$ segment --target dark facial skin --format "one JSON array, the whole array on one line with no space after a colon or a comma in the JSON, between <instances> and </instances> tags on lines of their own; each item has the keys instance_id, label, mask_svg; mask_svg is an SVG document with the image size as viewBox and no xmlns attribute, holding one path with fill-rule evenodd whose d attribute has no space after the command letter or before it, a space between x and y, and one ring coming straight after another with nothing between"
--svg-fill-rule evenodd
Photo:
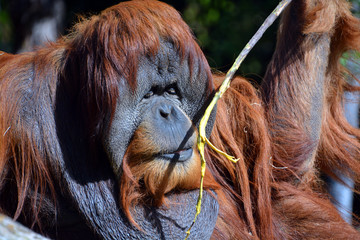
<instances>
[{"instance_id":1,"label":"dark facial skin","mask_svg":"<svg viewBox=\"0 0 360 240\"><path fill-rule=\"evenodd\" d=\"M153 153L155 161L171 161L176 160L178 164L187 164L193 154L191 148L196 141L196 135L194 129L203 113L204 104L212 90L208 88L208 80L205 72L199 72L195 63L190 75L187 59L181 60L171 43L162 43L157 55L153 57L141 57L137 70L136 86L133 90L125 81L120 81L119 96L113 119L108 129L108 133L102 137L104 150L100 151L99 161L91 164L87 143L81 139L81 122L68 121L68 117L74 104L68 96L67 90L60 85L57 90L57 98L56 119L60 142L63 147L64 162L59 164L64 171L63 184L67 190L65 199L59 200L57 232L63 234L57 238L67 238L75 235L88 238L117 239L185 239L186 231L195 216L195 208L199 191L195 190L168 194L169 205L158 208L141 204L132 209L132 216L142 231L130 224L118 202L119 196L118 182L122 173L122 161L127 148L133 137L135 131L140 127L147 127L148 136L157 145L158 151ZM219 204L211 193L205 192L202 204L202 210L192 230L191 239L209 239L213 231L217 218ZM210 133L215 115L209 122L208 134ZM95 236L89 236L89 232L95 231ZM76 117L77 110L73 112ZM69 210L68 205L73 205Z\"/></svg>"},{"instance_id":2,"label":"dark facial skin","mask_svg":"<svg viewBox=\"0 0 360 240\"><path fill-rule=\"evenodd\" d=\"M186 150L193 146L196 140L191 121L198 121L198 117L200 109L204 104L207 92L207 78L205 73L195 74L199 71L195 68L191 77L186 59L182 61L170 43L164 43L158 53L155 57L142 58L139 65L136 82L137 86L133 94L129 94L132 90L126 85L120 87L119 99L114 118L109 130L109 134L105 140L105 145L110 157L113 167L115 173L120 173L122 160L128 144L134 132L140 125L145 126L151 131L151 135L154 143L158 143L159 151L163 153L173 153L180 150ZM164 117L165 111L169 116ZM180 158L187 158L181 155ZM212 122L209 123L211 128Z\"/></svg>"}]
</instances>

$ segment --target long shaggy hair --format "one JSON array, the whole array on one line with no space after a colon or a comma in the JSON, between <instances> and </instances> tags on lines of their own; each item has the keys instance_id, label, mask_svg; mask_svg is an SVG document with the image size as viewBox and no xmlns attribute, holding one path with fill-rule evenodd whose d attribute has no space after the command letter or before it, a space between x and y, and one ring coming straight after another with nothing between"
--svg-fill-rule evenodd
<instances>
[{"instance_id":1,"label":"long shaggy hair","mask_svg":"<svg viewBox=\"0 0 360 240\"><path fill-rule=\"evenodd\" d=\"M249 82L241 78L234 79L231 87L218 104L216 120L210 141L218 148L241 159L235 165L210 149L206 148L206 157L208 164L205 182L207 189L214 189L220 206L219 216L213 235L214 239L356 239L360 236L355 229L343 221L322 190L318 172L323 171L332 175L335 168L359 183L360 131L348 125L343 114L343 91L359 91L345 81L345 70L339 65L339 59L344 52L350 49L358 49L360 45L360 23L349 11L350 5L344 0L305 0L293 2L284 13L279 27L278 44L260 90L256 90ZM55 119L55 100L59 85L66 90L68 101L78 102L72 109L74 116L79 118L79 139L84 139L85 151L78 151L92 157L85 164L92 165L101 152L101 138L111 123L119 95L118 89L124 79L134 90L139 56L147 55L154 56L158 52L162 39L173 43L182 58L188 60L190 70L196 66L211 78L210 69L190 30L175 10L163 3L137 0L129 3L121 3L75 25L72 34L35 52L18 55L2 54L0 61L0 211L20 220L30 226L47 221L38 217L48 195L54 199L65 192L62 186L67 169L60 159L64 158L58 138ZM145 144L134 141L130 146L123 162L123 175L120 182L120 206L131 221L131 209L139 200L155 198L148 203L157 206L165 202L166 192L173 190L181 191L198 188L199 174L199 160L195 161L188 174L194 174L187 182L185 176L165 174L157 177L151 174L151 163L142 166L150 171L144 173L128 160L136 155L136 144ZM222 76L214 75L215 88L219 86ZM163 178L164 185L154 184L154 178ZM139 140L143 139L140 131L133 136ZM208 89L213 90L213 82L209 81ZM76 169L78 174L88 174ZM320 98L321 105L314 104Z\"/></svg>"}]
</instances>

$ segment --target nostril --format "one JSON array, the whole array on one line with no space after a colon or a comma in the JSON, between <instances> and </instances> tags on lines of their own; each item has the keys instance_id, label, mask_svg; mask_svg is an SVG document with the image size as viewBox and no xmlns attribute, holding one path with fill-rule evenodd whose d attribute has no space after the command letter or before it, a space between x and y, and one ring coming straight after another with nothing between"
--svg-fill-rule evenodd
<instances>
[{"instance_id":1,"label":"nostril","mask_svg":"<svg viewBox=\"0 0 360 240\"><path fill-rule=\"evenodd\" d=\"M164 118L168 118L168 117L170 114L170 112L168 111L163 110L165 109L160 109L160 115Z\"/></svg>"},{"instance_id":2,"label":"nostril","mask_svg":"<svg viewBox=\"0 0 360 240\"><path fill-rule=\"evenodd\" d=\"M164 118L168 118L170 115L172 111L172 106L168 105L164 105L166 104L162 105L159 109L160 116Z\"/></svg>"}]
</instances>

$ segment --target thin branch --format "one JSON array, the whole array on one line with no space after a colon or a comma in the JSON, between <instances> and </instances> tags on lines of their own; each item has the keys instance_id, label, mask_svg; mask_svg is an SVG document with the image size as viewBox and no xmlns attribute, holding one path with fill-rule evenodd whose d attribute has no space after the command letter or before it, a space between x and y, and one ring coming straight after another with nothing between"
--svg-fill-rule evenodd
<instances>
[{"instance_id":1,"label":"thin branch","mask_svg":"<svg viewBox=\"0 0 360 240\"><path fill-rule=\"evenodd\" d=\"M203 182L205 174L206 165L206 161L204 155L204 150L206 142L213 149L220 154L224 155L228 159L233 162L237 162L237 159L216 148L206 137L205 129L209 118L212 111L217 102L222 96L230 86L231 80L233 76L240 66L243 61L250 51L255 45L263 35L265 31L269 28L284 9L292 0L282 0L277 6L274 10L267 18L255 34L246 45L239 55L236 59L233 65L227 73L223 82L220 87L218 91L213 98L211 102L205 111L204 115L201 120L199 126L199 133L197 145L200 154L201 160L201 177L200 184L199 195L196 207L196 213L193 221L186 233L187 234L185 240L187 240L190 234L191 229L195 223L196 220L201 211L201 204L203 192Z\"/></svg>"}]
</instances>

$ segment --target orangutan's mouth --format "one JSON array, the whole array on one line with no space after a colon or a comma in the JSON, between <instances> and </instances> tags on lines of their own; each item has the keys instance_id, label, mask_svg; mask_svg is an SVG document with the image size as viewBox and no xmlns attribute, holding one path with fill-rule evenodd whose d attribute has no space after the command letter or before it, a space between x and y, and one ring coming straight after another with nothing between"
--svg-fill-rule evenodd
<instances>
[{"instance_id":1,"label":"orangutan's mouth","mask_svg":"<svg viewBox=\"0 0 360 240\"><path fill-rule=\"evenodd\" d=\"M158 155L157 157L160 158L168 160L175 161L183 162L188 160L192 157L193 151L192 147L187 149L184 149L169 153L163 153Z\"/></svg>"}]
</instances>

